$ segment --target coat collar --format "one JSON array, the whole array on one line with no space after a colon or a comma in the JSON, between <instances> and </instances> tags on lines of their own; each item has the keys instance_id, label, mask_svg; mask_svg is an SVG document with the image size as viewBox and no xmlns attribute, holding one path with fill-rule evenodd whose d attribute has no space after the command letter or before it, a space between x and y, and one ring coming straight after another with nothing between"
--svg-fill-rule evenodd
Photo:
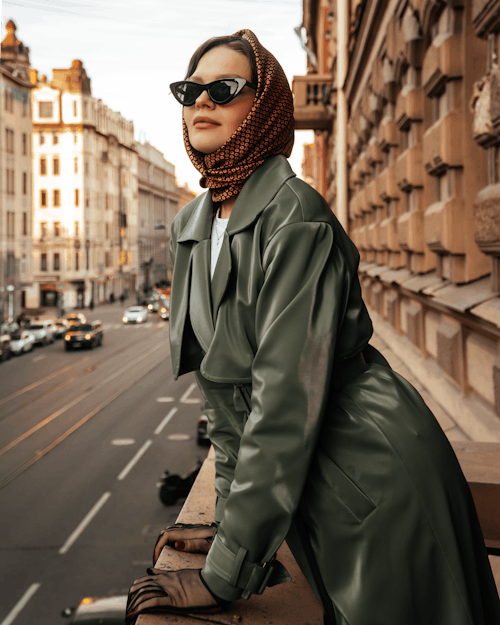
<instances>
[{"instance_id":1,"label":"coat collar","mask_svg":"<svg viewBox=\"0 0 500 625\"><path fill-rule=\"evenodd\" d=\"M230 236L250 226L269 203L284 183L290 178L295 176L287 160L282 154L269 158L251 174L245 183L237 199L229 220L226 233ZM211 192L206 192L201 197L180 235L178 242L193 240L198 242L204 239L210 238L214 210L214 206L211 196Z\"/></svg>"}]
</instances>

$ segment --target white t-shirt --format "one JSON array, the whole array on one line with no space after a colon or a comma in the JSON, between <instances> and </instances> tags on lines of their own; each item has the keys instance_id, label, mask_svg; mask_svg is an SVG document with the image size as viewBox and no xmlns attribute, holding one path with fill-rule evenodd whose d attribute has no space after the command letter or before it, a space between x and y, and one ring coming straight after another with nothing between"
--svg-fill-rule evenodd
<instances>
[{"instance_id":1,"label":"white t-shirt","mask_svg":"<svg viewBox=\"0 0 500 625\"><path fill-rule=\"evenodd\" d=\"M222 245L229 218L224 219L219 217L218 212L213 221L211 240L211 278L213 278L216 265Z\"/></svg>"}]
</instances>

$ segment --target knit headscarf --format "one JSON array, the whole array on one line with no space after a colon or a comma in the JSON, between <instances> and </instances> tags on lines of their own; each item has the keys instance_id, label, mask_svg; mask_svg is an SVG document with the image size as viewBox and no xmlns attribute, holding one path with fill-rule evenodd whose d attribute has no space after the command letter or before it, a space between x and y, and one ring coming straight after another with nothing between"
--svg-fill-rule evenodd
<instances>
[{"instance_id":1,"label":"knit headscarf","mask_svg":"<svg viewBox=\"0 0 500 625\"><path fill-rule=\"evenodd\" d=\"M292 94L284 71L274 56L262 46L252 31L243 29L233 35L245 39L251 44L255 56L257 69L257 87L255 100L251 111L233 135L219 148L211 154L205 154L194 149L190 143L186 124L183 119L183 132L185 147L189 157L195 167L202 175L200 182L201 187L211 189L213 202L220 202L238 194L247 178L270 156L282 154L289 158L294 142L294 123Z\"/></svg>"}]
</instances>

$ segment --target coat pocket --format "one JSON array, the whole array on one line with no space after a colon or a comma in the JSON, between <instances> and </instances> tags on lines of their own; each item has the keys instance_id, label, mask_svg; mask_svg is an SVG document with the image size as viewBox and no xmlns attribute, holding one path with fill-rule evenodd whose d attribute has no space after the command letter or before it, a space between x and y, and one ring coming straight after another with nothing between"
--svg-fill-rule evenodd
<instances>
[{"instance_id":1,"label":"coat pocket","mask_svg":"<svg viewBox=\"0 0 500 625\"><path fill-rule=\"evenodd\" d=\"M321 475L330 487L336 497L347 511L361 524L366 518L376 507L374 503L357 485L323 450L319 449L315 463Z\"/></svg>"}]
</instances>

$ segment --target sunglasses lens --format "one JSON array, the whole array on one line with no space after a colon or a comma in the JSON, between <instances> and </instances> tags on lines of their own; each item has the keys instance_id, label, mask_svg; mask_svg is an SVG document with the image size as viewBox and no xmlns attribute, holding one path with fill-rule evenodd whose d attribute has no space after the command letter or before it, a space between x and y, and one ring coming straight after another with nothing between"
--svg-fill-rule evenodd
<instances>
[{"instance_id":1,"label":"sunglasses lens","mask_svg":"<svg viewBox=\"0 0 500 625\"><path fill-rule=\"evenodd\" d=\"M185 105L189 106L194 103L200 94L201 90L199 86L194 83L189 82L185 81L178 84L175 88L175 94L178 100Z\"/></svg>"},{"instance_id":2,"label":"sunglasses lens","mask_svg":"<svg viewBox=\"0 0 500 625\"><path fill-rule=\"evenodd\" d=\"M220 80L216 82L211 86L209 90L210 96L213 101L217 103L224 103L230 100L237 94L239 85L235 80Z\"/></svg>"}]
</instances>

